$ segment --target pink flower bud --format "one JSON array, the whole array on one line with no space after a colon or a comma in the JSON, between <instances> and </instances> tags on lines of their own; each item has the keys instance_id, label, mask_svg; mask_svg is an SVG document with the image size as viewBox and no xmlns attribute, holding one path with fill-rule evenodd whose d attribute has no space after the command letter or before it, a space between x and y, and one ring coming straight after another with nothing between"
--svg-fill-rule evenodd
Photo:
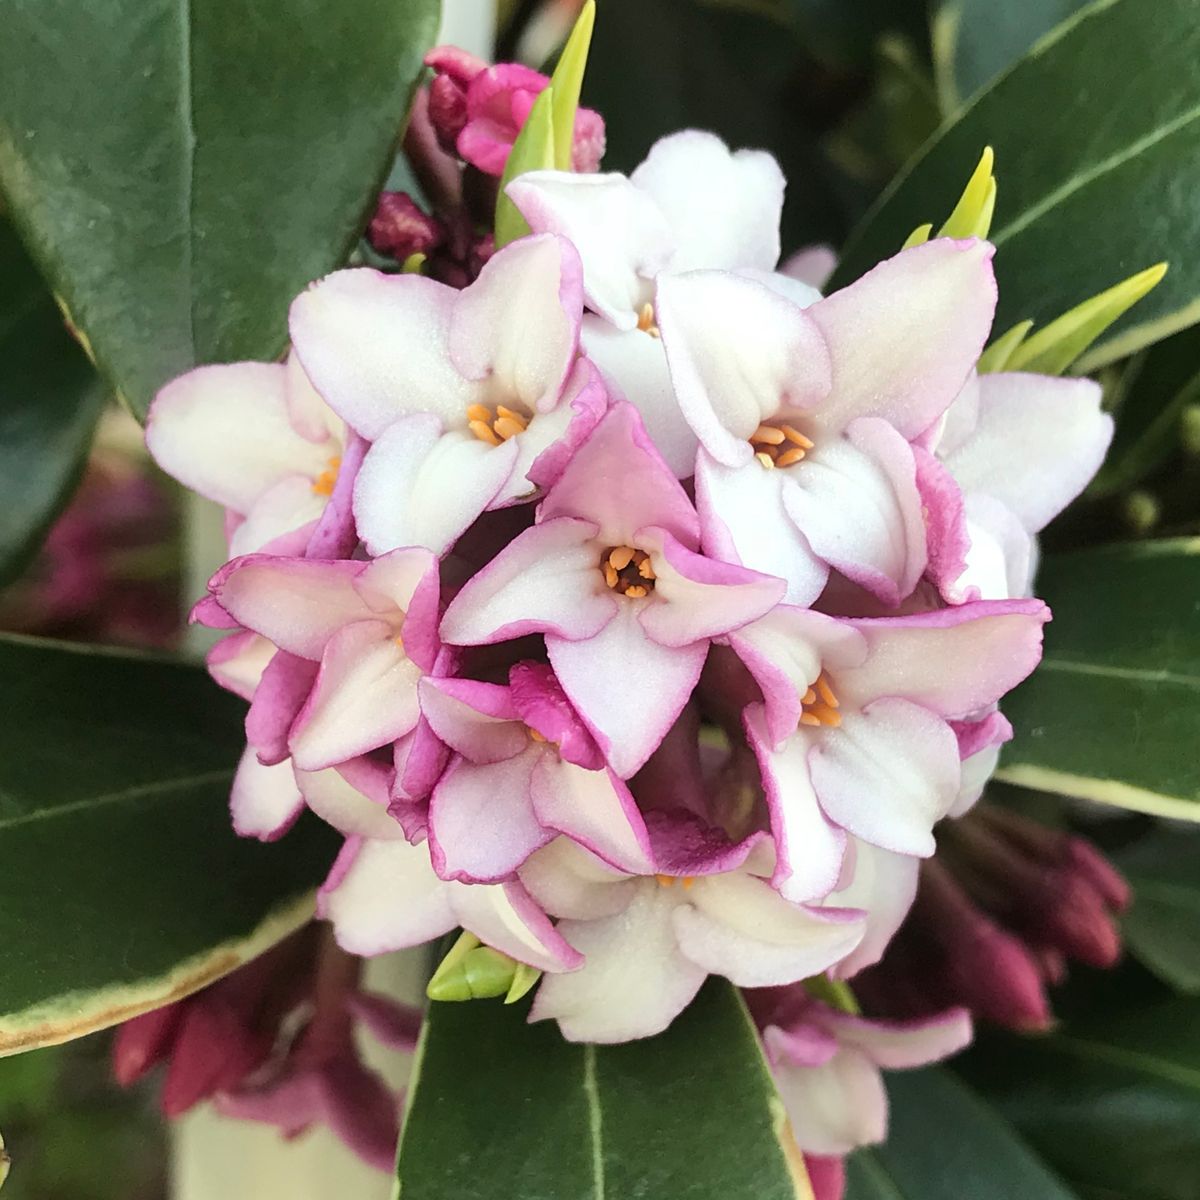
<instances>
[{"instance_id":1,"label":"pink flower bud","mask_svg":"<svg viewBox=\"0 0 1200 1200\"><path fill-rule=\"evenodd\" d=\"M367 231L368 239L375 250L402 262L414 254L428 254L446 238L445 229L437 219L424 213L406 192L385 192L380 195L376 210Z\"/></svg>"}]
</instances>

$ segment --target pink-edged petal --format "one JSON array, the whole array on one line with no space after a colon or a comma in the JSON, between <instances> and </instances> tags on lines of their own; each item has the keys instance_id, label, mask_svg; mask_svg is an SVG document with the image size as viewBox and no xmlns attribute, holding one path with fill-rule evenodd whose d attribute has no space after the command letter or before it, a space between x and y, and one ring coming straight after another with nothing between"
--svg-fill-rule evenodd
<instances>
[{"instance_id":1,"label":"pink-edged petal","mask_svg":"<svg viewBox=\"0 0 1200 1200\"><path fill-rule=\"evenodd\" d=\"M369 440L377 439L398 416L425 411L462 426L466 409L477 397L478 385L464 379L455 368L449 354L449 320L458 291L416 274L389 276L368 268L336 271L300 295L292 304L289 321L295 351L310 379L329 405L354 429Z\"/></svg>"},{"instance_id":2,"label":"pink-edged petal","mask_svg":"<svg viewBox=\"0 0 1200 1200\"><path fill-rule=\"evenodd\" d=\"M913 591L927 564L927 545L913 449L885 420L863 417L851 423L844 436L822 441L803 461L790 469L782 498L787 511L819 557L890 606L896 606Z\"/></svg>"},{"instance_id":3,"label":"pink-edged petal","mask_svg":"<svg viewBox=\"0 0 1200 1200\"><path fill-rule=\"evenodd\" d=\"M584 921L611 916L624 911L639 885L638 879L617 871L568 837L559 837L531 857L520 869L519 875L523 884L541 907L550 915Z\"/></svg>"},{"instance_id":4,"label":"pink-edged petal","mask_svg":"<svg viewBox=\"0 0 1200 1200\"><path fill-rule=\"evenodd\" d=\"M1027 531L1018 518L1001 502L981 493L972 493L965 497L965 526L969 543L962 574L950 586L948 599L957 604L968 598L990 600L1027 597L1031 594L1037 556L1036 536Z\"/></svg>"},{"instance_id":5,"label":"pink-edged petal","mask_svg":"<svg viewBox=\"0 0 1200 1200\"><path fill-rule=\"evenodd\" d=\"M776 849L776 866L770 883L790 902L804 902L828 895L837 886L846 848L846 834L823 813L811 777L807 754L811 743L806 731L800 731L778 749L773 749L762 706L755 705L748 708L745 719L747 738L759 764L772 835Z\"/></svg>"},{"instance_id":6,"label":"pink-edged petal","mask_svg":"<svg viewBox=\"0 0 1200 1200\"><path fill-rule=\"evenodd\" d=\"M560 972L575 971L583 962L581 955L547 917L519 882L485 885L448 884L447 889L459 923L487 944L517 960L556 976Z\"/></svg>"},{"instance_id":7,"label":"pink-edged petal","mask_svg":"<svg viewBox=\"0 0 1200 1200\"><path fill-rule=\"evenodd\" d=\"M831 1033L819 1028L813 1022L800 1022L786 1029L778 1025L767 1025L762 1032L764 1049L771 1065L801 1067L819 1066L831 1060L838 1051L837 1038Z\"/></svg>"},{"instance_id":8,"label":"pink-edged petal","mask_svg":"<svg viewBox=\"0 0 1200 1200\"><path fill-rule=\"evenodd\" d=\"M545 412L555 408L576 354L582 308L582 267L576 249L562 237L544 235L519 239L496 253L484 266L477 280L458 295L450 325L450 352L458 369L467 380L486 381L491 395L511 407L524 406L531 411Z\"/></svg>"},{"instance_id":9,"label":"pink-edged petal","mask_svg":"<svg viewBox=\"0 0 1200 1200\"><path fill-rule=\"evenodd\" d=\"M531 797L531 777L542 752L532 748L511 758L479 765L458 757L452 761L431 795L429 811L429 842L431 859L440 878L468 883L493 883L509 878L528 857L552 838L552 832L543 829L534 813Z\"/></svg>"},{"instance_id":10,"label":"pink-edged petal","mask_svg":"<svg viewBox=\"0 0 1200 1200\"><path fill-rule=\"evenodd\" d=\"M285 400L289 421L296 432L311 442L323 445L330 436L339 442L345 441L345 424L322 399L305 372L297 355L290 351L284 363L285 377Z\"/></svg>"},{"instance_id":11,"label":"pink-edged petal","mask_svg":"<svg viewBox=\"0 0 1200 1200\"><path fill-rule=\"evenodd\" d=\"M351 953L370 956L423 944L453 929L459 922L447 896L447 885L434 874L426 845L412 845L403 840L348 841L330 880L322 889L318 913L332 922L339 946Z\"/></svg>"},{"instance_id":12,"label":"pink-edged petal","mask_svg":"<svg viewBox=\"0 0 1200 1200\"><path fill-rule=\"evenodd\" d=\"M377 555L405 546L423 546L440 555L444 553L498 494L512 475L519 449L515 438L495 447L462 429L445 431L441 419L433 414L416 414L398 418L376 439L364 460L354 487L354 510L360 534L370 553Z\"/></svg>"},{"instance_id":13,"label":"pink-edged petal","mask_svg":"<svg viewBox=\"0 0 1200 1200\"><path fill-rule=\"evenodd\" d=\"M654 871L654 861L645 824L634 799L625 783L607 770L590 770L562 760L551 750L540 755L530 778L530 795L536 819L543 827L566 835L617 869L634 874L648 874Z\"/></svg>"},{"instance_id":14,"label":"pink-edged petal","mask_svg":"<svg viewBox=\"0 0 1200 1200\"><path fill-rule=\"evenodd\" d=\"M640 531L639 541L650 553L657 580L652 601L638 613L644 631L661 646L682 647L732 631L766 614L782 600L787 585L780 579L697 554L683 546L665 530L651 529Z\"/></svg>"},{"instance_id":15,"label":"pink-edged petal","mask_svg":"<svg viewBox=\"0 0 1200 1200\"><path fill-rule=\"evenodd\" d=\"M588 769L598 769L604 765L604 758L548 665L524 660L510 668L508 698L525 725L556 746L559 756L569 762Z\"/></svg>"},{"instance_id":16,"label":"pink-edged petal","mask_svg":"<svg viewBox=\"0 0 1200 1200\"><path fill-rule=\"evenodd\" d=\"M960 764L955 736L944 720L914 702L887 697L873 701L860 712L844 712L839 728L823 729L813 738L808 760L812 782L823 810L837 824L871 844L899 853L927 857L935 851L932 827L946 813L958 793Z\"/></svg>"},{"instance_id":17,"label":"pink-edged petal","mask_svg":"<svg viewBox=\"0 0 1200 1200\"><path fill-rule=\"evenodd\" d=\"M853 949L863 934L863 914L852 911L808 908L788 902L764 880L741 872L698 879L687 894L688 902L674 911L673 922L682 953L710 973L723 975L739 986L755 987L788 984L825 971Z\"/></svg>"},{"instance_id":18,"label":"pink-edged petal","mask_svg":"<svg viewBox=\"0 0 1200 1200\"><path fill-rule=\"evenodd\" d=\"M208 584L214 598L238 623L263 635L280 648L304 658L319 659L329 638L346 624L367 616L363 601L354 586L355 577L363 570L362 562L283 559L254 554L228 563Z\"/></svg>"},{"instance_id":19,"label":"pink-edged petal","mask_svg":"<svg viewBox=\"0 0 1200 1200\"><path fill-rule=\"evenodd\" d=\"M802 711L802 698L824 668L830 670L861 665L867 654L865 637L837 619L812 610L780 605L762 618L730 634L727 640L761 688L765 706L765 739L770 746L780 743L796 730Z\"/></svg>"},{"instance_id":20,"label":"pink-edged petal","mask_svg":"<svg viewBox=\"0 0 1200 1200\"><path fill-rule=\"evenodd\" d=\"M231 790L230 807L234 830L240 837L252 837L262 841L274 841L288 831L303 809L304 804L290 763L264 765L260 762L253 746L248 745L242 756Z\"/></svg>"},{"instance_id":21,"label":"pink-edged petal","mask_svg":"<svg viewBox=\"0 0 1200 1200\"><path fill-rule=\"evenodd\" d=\"M949 718L963 718L989 706L1028 675L1041 659L1042 626L1051 614L1039 600L977 601L933 612L901 617L849 619L848 623L866 637L869 654L861 667L840 670L837 677L838 696L844 701L864 703L877 696L904 697ZM969 672L959 669L964 662L971 665Z\"/></svg>"},{"instance_id":22,"label":"pink-edged petal","mask_svg":"<svg viewBox=\"0 0 1200 1200\"><path fill-rule=\"evenodd\" d=\"M823 289L836 268L838 260L836 252L831 246L823 244L816 244L804 247L790 255L780 266L780 273L797 280L815 289Z\"/></svg>"},{"instance_id":23,"label":"pink-edged petal","mask_svg":"<svg viewBox=\"0 0 1200 1200\"><path fill-rule=\"evenodd\" d=\"M657 870L666 875L685 879L727 873L744 867L748 871L770 870L769 861L773 852L768 849L765 856L761 853L769 839L763 831L758 830L737 841L732 840L723 829L710 823L707 817L677 809L651 809L645 817Z\"/></svg>"},{"instance_id":24,"label":"pink-edged petal","mask_svg":"<svg viewBox=\"0 0 1200 1200\"><path fill-rule=\"evenodd\" d=\"M277 481L258 496L230 536L229 551L231 558L253 553L271 545L280 538L319 520L326 506L326 497L314 491L312 479L306 475L288 475Z\"/></svg>"},{"instance_id":25,"label":"pink-edged petal","mask_svg":"<svg viewBox=\"0 0 1200 1200\"><path fill-rule=\"evenodd\" d=\"M977 719L949 722L957 738L962 767L962 774L958 796L946 815L952 817L962 816L976 803L997 768L1001 747L1013 737L1013 729L1008 720L999 711L992 711Z\"/></svg>"},{"instance_id":26,"label":"pink-edged petal","mask_svg":"<svg viewBox=\"0 0 1200 1200\"><path fill-rule=\"evenodd\" d=\"M496 499L494 506L527 495L525 487L547 489L558 481L578 449L592 432L608 408L608 396L604 382L595 366L581 354L566 385L560 404L553 412L539 415L530 421L527 432L517 438L520 447L517 462L509 483Z\"/></svg>"},{"instance_id":27,"label":"pink-edged petal","mask_svg":"<svg viewBox=\"0 0 1200 1200\"><path fill-rule=\"evenodd\" d=\"M598 567L603 548L596 544L596 526L591 522L561 517L524 531L464 586L445 611L440 628L442 639L453 645L483 645L538 632L552 632L563 637L590 639L610 621L618 606Z\"/></svg>"},{"instance_id":28,"label":"pink-edged petal","mask_svg":"<svg viewBox=\"0 0 1200 1200\"><path fill-rule=\"evenodd\" d=\"M248 741L255 747L260 761L266 764L280 763L289 756L288 738L293 724L309 696L317 676L317 664L284 651L278 651L264 670L246 718L245 726Z\"/></svg>"},{"instance_id":29,"label":"pink-edged petal","mask_svg":"<svg viewBox=\"0 0 1200 1200\"><path fill-rule=\"evenodd\" d=\"M651 196L669 223L676 243L670 269L677 272L703 267L726 269L748 267L771 270L780 256L780 227L785 181L775 157L761 150L739 150L733 153L717 135L699 130L685 130L659 139L630 177L634 185Z\"/></svg>"},{"instance_id":30,"label":"pink-edged petal","mask_svg":"<svg viewBox=\"0 0 1200 1200\"><path fill-rule=\"evenodd\" d=\"M618 403L602 418L543 501L539 513L540 523L560 517L575 517L595 523L606 545L633 545L636 531L647 526L661 526L691 549L699 543L699 520L685 491L649 439L637 409L626 403Z\"/></svg>"},{"instance_id":31,"label":"pink-edged petal","mask_svg":"<svg viewBox=\"0 0 1200 1200\"><path fill-rule=\"evenodd\" d=\"M611 397L631 403L640 412L648 435L670 469L678 478L683 479L693 474L698 440L680 408L672 382L661 338L640 329L619 329L598 316L589 314L584 317L581 340L584 348L602 374Z\"/></svg>"},{"instance_id":32,"label":"pink-edged petal","mask_svg":"<svg viewBox=\"0 0 1200 1200\"><path fill-rule=\"evenodd\" d=\"M566 1039L610 1044L650 1036L663 1031L694 997L708 972L680 953L670 917L682 888L662 888L652 880L642 880L634 891L626 908L612 916L587 921L563 920L557 928L584 956L584 968L571 974L548 977L540 982L530 1020L556 1019Z\"/></svg>"},{"instance_id":33,"label":"pink-edged petal","mask_svg":"<svg viewBox=\"0 0 1200 1200\"><path fill-rule=\"evenodd\" d=\"M477 765L500 762L522 753L529 745L529 735L514 706L508 688L468 679L441 679L425 678L420 681L419 695L422 712L435 734L458 755Z\"/></svg>"},{"instance_id":34,"label":"pink-edged petal","mask_svg":"<svg viewBox=\"0 0 1200 1200\"><path fill-rule=\"evenodd\" d=\"M887 1070L918 1068L947 1058L969 1045L973 1036L970 1011L957 1006L920 1020L906 1021L871 1020L845 1013L830 1012L824 1019L843 1045L852 1046L861 1051L878 1066Z\"/></svg>"},{"instance_id":35,"label":"pink-edged petal","mask_svg":"<svg viewBox=\"0 0 1200 1200\"><path fill-rule=\"evenodd\" d=\"M252 700L266 667L276 652L274 645L267 639L249 630L242 630L225 636L213 645L206 657L206 665L210 675L222 687L246 700Z\"/></svg>"},{"instance_id":36,"label":"pink-edged petal","mask_svg":"<svg viewBox=\"0 0 1200 1200\"><path fill-rule=\"evenodd\" d=\"M651 298L648 281L668 262L673 242L669 225L651 198L621 175L537 171L526 173L509 184L506 192L536 233L555 233L568 239L578 249L583 267L583 287L588 306L622 329L635 328L641 306Z\"/></svg>"},{"instance_id":37,"label":"pink-edged petal","mask_svg":"<svg viewBox=\"0 0 1200 1200\"><path fill-rule=\"evenodd\" d=\"M296 780L307 805L316 815L346 836L385 840L403 837L403 829L388 812L385 780L383 795L368 796L338 769L328 768L313 772L296 770Z\"/></svg>"},{"instance_id":38,"label":"pink-edged petal","mask_svg":"<svg viewBox=\"0 0 1200 1200\"><path fill-rule=\"evenodd\" d=\"M646 762L684 707L698 679L707 651L707 643L699 642L679 648L664 647L651 640L640 624L639 602L623 599L615 604L617 613L601 631L586 641L570 641L549 633L546 639L550 661L566 693L620 777L628 778Z\"/></svg>"},{"instance_id":39,"label":"pink-edged petal","mask_svg":"<svg viewBox=\"0 0 1200 1200\"><path fill-rule=\"evenodd\" d=\"M1030 532L1037 532L1081 492L1100 466L1112 437L1113 419L1101 410L1101 388L1092 380L1003 373L980 376L977 421L970 435L955 449L943 457L965 492L982 492L1005 504Z\"/></svg>"},{"instance_id":40,"label":"pink-edged petal","mask_svg":"<svg viewBox=\"0 0 1200 1200\"><path fill-rule=\"evenodd\" d=\"M449 749L436 737L426 720L422 717L414 730L396 741L393 748L395 771L392 794L388 806L389 812L400 825L408 839L414 842L423 840L427 835L429 795L446 766L449 758Z\"/></svg>"},{"instance_id":41,"label":"pink-edged petal","mask_svg":"<svg viewBox=\"0 0 1200 1200\"><path fill-rule=\"evenodd\" d=\"M966 568L971 541L966 518L964 498L950 471L928 451L919 446L913 446L917 487L925 520L927 553L926 575L949 602L959 602L970 597L961 592L958 582Z\"/></svg>"},{"instance_id":42,"label":"pink-edged petal","mask_svg":"<svg viewBox=\"0 0 1200 1200\"><path fill-rule=\"evenodd\" d=\"M912 856L892 852L853 838L847 850L847 859L853 864L850 881L828 897L826 903L842 907L856 908L866 912L866 930L860 944L835 967L833 972L837 978L850 978L860 970L877 963L911 908L918 884L920 859Z\"/></svg>"},{"instance_id":43,"label":"pink-edged petal","mask_svg":"<svg viewBox=\"0 0 1200 1200\"><path fill-rule=\"evenodd\" d=\"M830 362L821 333L806 312L761 282L728 272L696 271L680 275L665 275L658 280L656 311L669 366L682 413L709 454L729 467L753 461L753 451L748 439L763 419L808 409L822 401L830 389Z\"/></svg>"},{"instance_id":44,"label":"pink-edged petal","mask_svg":"<svg viewBox=\"0 0 1200 1200\"><path fill-rule=\"evenodd\" d=\"M696 463L696 497L706 552L730 562L739 562L750 569L782 578L786 582L785 602L803 607L815 601L826 585L830 566L813 552L810 544L783 507L783 489L788 480L784 471L763 469L756 460L740 467L725 467L701 448Z\"/></svg>"},{"instance_id":45,"label":"pink-edged petal","mask_svg":"<svg viewBox=\"0 0 1200 1200\"><path fill-rule=\"evenodd\" d=\"M835 385L826 402L814 411L813 419L828 430L841 430L858 416L877 416L889 421L905 438L913 439L935 423L956 397L978 359L989 332L996 301L996 288L991 263L994 247L983 241L938 239L889 258L845 288L830 295L807 311L825 336L832 359Z\"/></svg>"},{"instance_id":46,"label":"pink-edged petal","mask_svg":"<svg viewBox=\"0 0 1200 1200\"><path fill-rule=\"evenodd\" d=\"M401 618L400 631L406 653L425 671L438 675L447 673L439 666L444 650L437 636L440 590L438 559L427 548L409 547L396 550L369 561L355 580L355 588L372 614L395 625Z\"/></svg>"},{"instance_id":47,"label":"pink-edged petal","mask_svg":"<svg viewBox=\"0 0 1200 1200\"><path fill-rule=\"evenodd\" d=\"M878 1068L864 1055L852 1049L844 1049L825 1065L808 1068L780 1066L773 1071L797 1145L806 1153L827 1156L848 1154L859 1146L878 1143L885 1138L887 1125L887 1096Z\"/></svg>"},{"instance_id":48,"label":"pink-edged petal","mask_svg":"<svg viewBox=\"0 0 1200 1200\"><path fill-rule=\"evenodd\" d=\"M358 472L369 447L367 441L349 430L349 436L343 449L333 489L305 550L305 557L321 559L351 558L359 541L353 512L352 499Z\"/></svg>"},{"instance_id":49,"label":"pink-edged petal","mask_svg":"<svg viewBox=\"0 0 1200 1200\"><path fill-rule=\"evenodd\" d=\"M160 390L149 412L145 439L150 453L165 471L195 491L244 515L262 494L286 476L298 474L314 477L326 468L328 457L339 452L335 442L314 443L292 428L286 404L286 372L282 364L242 363L197 367Z\"/></svg>"},{"instance_id":50,"label":"pink-edged petal","mask_svg":"<svg viewBox=\"0 0 1200 1200\"><path fill-rule=\"evenodd\" d=\"M298 768L316 771L382 746L411 731L420 716L416 687L422 672L397 643L391 625L378 621L360 621L346 627L329 640L312 693L293 726L289 746Z\"/></svg>"}]
</instances>

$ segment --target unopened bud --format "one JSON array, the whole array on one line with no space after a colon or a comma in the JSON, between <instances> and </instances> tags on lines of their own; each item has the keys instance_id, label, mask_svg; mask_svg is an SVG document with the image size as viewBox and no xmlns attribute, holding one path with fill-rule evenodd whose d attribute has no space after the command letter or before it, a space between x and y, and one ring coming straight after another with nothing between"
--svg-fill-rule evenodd
<instances>
[{"instance_id":1,"label":"unopened bud","mask_svg":"<svg viewBox=\"0 0 1200 1200\"><path fill-rule=\"evenodd\" d=\"M1161 507L1156 497L1148 491L1138 489L1127 494L1122 501L1122 516L1127 526L1136 534L1147 534L1158 524L1161 517Z\"/></svg>"},{"instance_id":2,"label":"unopened bud","mask_svg":"<svg viewBox=\"0 0 1200 1200\"><path fill-rule=\"evenodd\" d=\"M376 210L368 228L367 235L373 249L404 263L416 255L427 255L445 239L445 230L437 219L424 213L405 192L385 192L380 195Z\"/></svg>"},{"instance_id":3,"label":"unopened bud","mask_svg":"<svg viewBox=\"0 0 1200 1200\"><path fill-rule=\"evenodd\" d=\"M130 1086L166 1057L170 1050L178 1029L182 1011L181 1005L177 1003L167 1005L135 1017L121 1025L114 1040L112 1058L114 1076L121 1086Z\"/></svg>"},{"instance_id":4,"label":"unopened bud","mask_svg":"<svg viewBox=\"0 0 1200 1200\"><path fill-rule=\"evenodd\" d=\"M481 944L476 936L465 931L445 956L427 985L427 994L431 1000L454 1002L505 996L508 1004L524 996L540 976L539 972L490 947Z\"/></svg>"}]
</instances>

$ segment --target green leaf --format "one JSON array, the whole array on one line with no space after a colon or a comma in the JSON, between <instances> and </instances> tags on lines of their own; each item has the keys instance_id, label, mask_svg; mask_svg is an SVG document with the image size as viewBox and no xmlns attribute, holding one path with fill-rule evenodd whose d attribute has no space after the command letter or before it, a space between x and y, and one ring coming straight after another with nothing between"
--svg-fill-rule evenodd
<instances>
[{"instance_id":1,"label":"green leaf","mask_svg":"<svg viewBox=\"0 0 1200 1200\"><path fill-rule=\"evenodd\" d=\"M84 352L66 331L60 312L7 221L0 221L0 279L5 281L0 306L0 488L0 586L13 580L26 566L79 478L103 403L103 394Z\"/></svg>"},{"instance_id":2,"label":"green leaf","mask_svg":"<svg viewBox=\"0 0 1200 1200\"><path fill-rule=\"evenodd\" d=\"M937 0L934 6L932 37L935 74L944 111L953 112L962 100L993 79L1028 51L1037 40L1086 4L1087 0L982 0Z\"/></svg>"},{"instance_id":3,"label":"green leaf","mask_svg":"<svg viewBox=\"0 0 1200 1200\"><path fill-rule=\"evenodd\" d=\"M497 249L530 233L530 228L506 192L507 185L520 174L530 171L555 168L555 144L554 121L555 90L552 83L536 99L523 126L510 151L501 180L497 196L495 215L495 244Z\"/></svg>"},{"instance_id":4,"label":"green leaf","mask_svg":"<svg viewBox=\"0 0 1200 1200\"><path fill-rule=\"evenodd\" d=\"M555 68L551 82L554 90L553 109L553 136L555 167L563 171L571 171L575 121L596 14L595 0L586 0Z\"/></svg>"},{"instance_id":5,"label":"green leaf","mask_svg":"<svg viewBox=\"0 0 1200 1200\"><path fill-rule=\"evenodd\" d=\"M847 1187L845 1200L1033 1200L1075 1200L1073 1196L1014 1131L987 1103L943 1068L928 1068L918 1071L897 1072L886 1077L889 1100L889 1137L883 1145L857 1150L847 1160Z\"/></svg>"},{"instance_id":6,"label":"green leaf","mask_svg":"<svg viewBox=\"0 0 1200 1200\"><path fill-rule=\"evenodd\" d=\"M1200 832L1163 825L1112 857L1133 887L1133 903L1122 919L1125 946L1161 979L1185 994L1200 995Z\"/></svg>"},{"instance_id":7,"label":"green leaf","mask_svg":"<svg viewBox=\"0 0 1200 1200\"><path fill-rule=\"evenodd\" d=\"M735 989L714 978L667 1032L653 1039L614 1046L585 1046L566 1042L551 1021L527 1026L528 1002L507 1007L496 1001L431 1005L422 1034L401 1137L396 1196L403 1200L492 1200L500 1195L530 1200L594 1200L668 1196L698 1200L799 1200L811 1196L793 1145L791 1159L782 1147L790 1138L750 1020Z\"/></svg>"},{"instance_id":8,"label":"green leaf","mask_svg":"<svg viewBox=\"0 0 1200 1200\"><path fill-rule=\"evenodd\" d=\"M1047 627L1042 665L1003 704L1017 734L1002 755L999 778L1029 787L1164 816L1200 820L1200 609L1200 539L1179 539L1121 545L1047 558L1035 587L1056 615Z\"/></svg>"},{"instance_id":9,"label":"green leaf","mask_svg":"<svg viewBox=\"0 0 1200 1200\"><path fill-rule=\"evenodd\" d=\"M0 862L0 940L5 962L0 977L0 1054L59 1042L107 1026L195 990L259 953L312 917L312 888L320 882L337 847L327 827L302 821L282 843L266 846L236 838L229 825L228 800L231 778L243 743L244 704L222 692L194 665L5 636L0 641Z\"/></svg>"},{"instance_id":10,"label":"green leaf","mask_svg":"<svg viewBox=\"0 0 1200 1200\"><path fill-rule=\"evenodd\" d=\"M278 0L267 6L248 0L112 0L102 5L81 5L69 0L14 0L6 5L0 51L0 185L26 242L92 347L102 371L140 416L159 385L198 362L273 357L285 347L287 303L310 281L340 264L353 246L390 161L415 79L437 26L438 0L366 0L349 6L333 0Z\"/></svg>"},{"instance_id":11,"label":"green leaf","mask_svg":"<svg viewBox=\"0 0 1200 1200\"><path fill-rule=\"evenodd\" d=\"M1121 401L1115 414L1116 426L1113 441L1104 465L1088 490L1090 496L1105 496L1131 488L1164 463L1179 443L1181 418L1187 407L1200 401L1200 329L1194 328L1182 332L1143 352L1130 363Z\"/></svg>"},{"instance_id":12,"label":"green leaf","mask_svg":"<svg viewBox=\"0 0 1200 1200\"><path fill-rule=\"evenodd\" d=\"M1192 199L1200 187L1200 0L1158 0L1151 21L1139 0L1099 0L1056 30L961 112L881 197L849 243L832 285L842 286L894 252L911 229L940 211L960 189L984 145L994 146L1000 201L991 234L999 283L998 330L1028 318L1041 325L1147 264L1169 259L1173 268L1162 284L1107 331L1078 367L1087 370L1122 357L1200 319L1200 213Z\"/></svg>"},{"instance_id":13,"label":"green leaf","mask_svg":"<svg viewBox=\"0 0 1200 1200\"><path fill-rule=\"evenodd\" d=\"M1195 1200L1200 1171L1200 1001L1181 998L1115 1013L1108 1006L1098 1017L1069 1024L1056 1033L1031 1039L997 1036L986 1040L961 1063L966 1074L1062 1176L1088 1200Z\"/></svg>"}]
</instances>

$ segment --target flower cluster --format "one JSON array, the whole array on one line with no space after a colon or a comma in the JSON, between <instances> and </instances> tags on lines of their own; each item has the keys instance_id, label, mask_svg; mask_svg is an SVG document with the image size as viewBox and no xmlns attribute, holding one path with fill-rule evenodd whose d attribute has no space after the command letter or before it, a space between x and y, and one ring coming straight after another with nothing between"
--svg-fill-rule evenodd
<instances>
[{"instance_id":1,"label":"flower cluster","mask_svg":"<svg viewBox=\"0 0 1200 1200\"><path fill-rule=\"evenodd\" d=\"M632 176L544 171L519 176L507 189L533 233L496 251L462 289L416 273L339 270L295 299L287 362L203 367L165 387L151 411L148 445L168 472L227 507L231 555L195 615L226 634L209 657L216 680L251 701L231 810L240 834L276 839L306 806L346 836L319 903L344 949L365 956L422 943L456 928L541 973L530 1019L554 1019L567 1038L612 1043L662 1031L712 973L765 993L755 1005L804 1150L834 1156L882 1131L878 1066L908 1065L957 1048L969 1034L962 1011L914 1028L882 1027L813 997L813 980L842 981L877 962L910 906L937 822L974 804L1010 731L997 702L1037 665L1047 608L1029 596L1036 532L1087 483L1112 433L1091 381L975 371L991 327L996 294L987 242L941 238L903 251L828 297L777 264L784 180L773 158L691 130L661 140ZM439 118L461 154L492 171L537 90L439 59ZM798 1070L880 1102L854 1121L810 1110L806 1086L785 1083Z\"/></svg>"}]
</instances>

